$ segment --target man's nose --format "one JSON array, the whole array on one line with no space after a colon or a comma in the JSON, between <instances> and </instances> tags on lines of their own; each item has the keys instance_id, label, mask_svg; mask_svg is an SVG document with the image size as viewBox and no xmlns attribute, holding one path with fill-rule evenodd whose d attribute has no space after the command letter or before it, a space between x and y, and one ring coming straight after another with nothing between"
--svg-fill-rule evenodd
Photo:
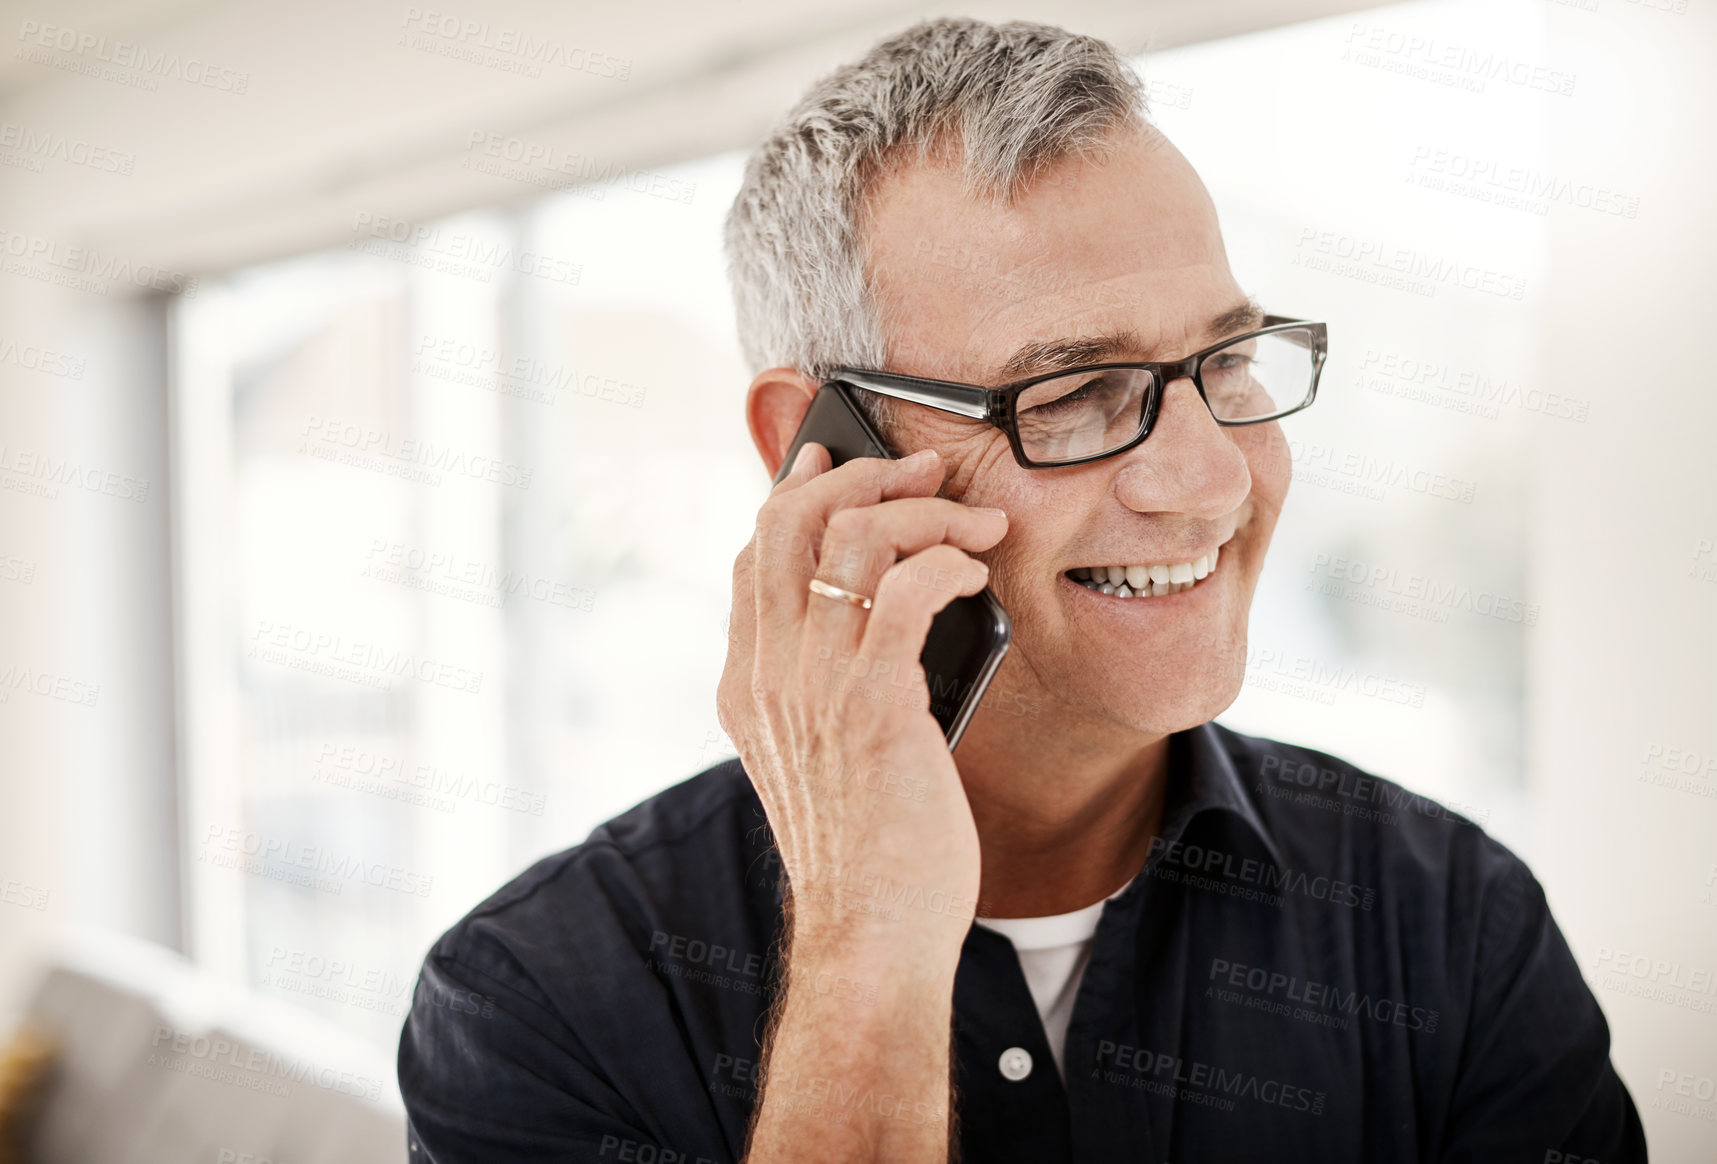
<instances>
[{"instance_id":1,"label":"man's nose","mask_svg":"<svg viewBox=\"0 0 1717 1164\"><path fill-rule=\"evenodd\" d=\"M1125 455L1128 463L1116 480L1117 496L1138 512L1171 511L1212 518L1231 513L1241 505L1252 487L1245 455L1214 418L1190 377L1182 377L1166 385L1151 433L1143 443Z\"/></svg>"}]
</instances>

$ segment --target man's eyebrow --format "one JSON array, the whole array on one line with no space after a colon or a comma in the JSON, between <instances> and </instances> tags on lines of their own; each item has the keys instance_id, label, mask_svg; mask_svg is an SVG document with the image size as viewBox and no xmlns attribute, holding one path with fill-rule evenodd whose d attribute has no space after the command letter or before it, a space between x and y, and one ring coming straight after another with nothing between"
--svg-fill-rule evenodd
<instances>
[{"instance_id":1,"label":"man's eyebrow","mask_svg":"<svg viewBox=\"0 0 1717 1164\"><path fill-rule=\"evenodd\" d=\"M1232 332L1254 329L1262 325L1265 313L1261 305L1254 299L1249 298L1213 318L1207 326L1205 335L1214 340L1222 338Z\"/></svg>"},{"instance_id":2,"label":"man's eyebrow","mask_svg":"<svg viewBox=\"0 0 1717 1164\"><path fill-rule=\"evenodd\" d=\"M1022 376L1111 361L1130 353L1142 350L1143 342L1138 333L1128 330L1092 337L1072 338L1027 344L1018 349L1001 370L1004 376Z\"/></svg>"},{"instance_id":3,"label":"man's eyebrow","mask_svg":"<svg viewBox=\"0 0 1717 1164\"><path fill-rule=\"evenodd\" d=\"M1091 337L1078 337L1029 343L1017 350L1001 369L1003 377L1019 377L1100 363L1147 358L1155 353L1149 352L1139 334L1131 328ZM1203 336L1214 341L1232 333L1257 327L1262 324L1265 312L1256 300L1249 298L1216 315L1206 325Z\"/></svg>"}]
</instances>

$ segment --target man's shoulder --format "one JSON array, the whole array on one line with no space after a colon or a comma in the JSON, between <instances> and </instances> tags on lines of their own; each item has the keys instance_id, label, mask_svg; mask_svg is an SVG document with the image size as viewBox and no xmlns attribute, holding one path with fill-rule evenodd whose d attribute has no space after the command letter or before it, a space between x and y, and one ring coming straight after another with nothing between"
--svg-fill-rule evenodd
<instances>
[{"instance_id":1,"label":"man's shoulder","mask_svg":"<svg viewBox=\"0 0 1717 1164\"><path fill-rule=\"evenodd\" d=\"M720 1122L707 1090L710 1067L723 1054L750 1061L758 1055L754 1033L772 968L765 960L778 914L768 862L755 854L768 839L750 783L735 758L668 788L595 828L583 842L537 861L466 914L437 940L424 959L399 1041L398 1077L416 1141L436 1160L596 1159L614 1149L625 1160L672 1142L685 1158L735 1158L744 1120Z\"/></svg>"},{"instance_id":2,"label":"man's shoulder","mask_svg":"<svg viewBox=\"0 0 1717 1164\"><path fill-rule=\"evenodd\" d=\"M538 977L532 962L590 961L594 965L614 956L617 947L646 948L652 931L685 926L715 910L753 913L770 898L776 866L763 812L738 758L730 758L664 790L596 827L583 842L539 859L467 913L441 936L430 951L430 959L450 959L504 980Z\"/></svg>"},{"instance_id":3,"label":"man's shoulder","mask_svg":"<svg viewBox=\"0 0 1717 1164\"><path fill-rule=\"evenodd\" d=\"M1419 889L1439 882L1446 890L1480 895L1504 882L1517 892L1532 875L1520 858L1485 830L1488 811L1427 796L1326 751L1285 741L1247 734L1213 723L1218 738L1232 762L1244 794L1290 865L1313 869L1337 859L1354 873L1396 883L1417 881Z\"/></svg>"}]
</instances>

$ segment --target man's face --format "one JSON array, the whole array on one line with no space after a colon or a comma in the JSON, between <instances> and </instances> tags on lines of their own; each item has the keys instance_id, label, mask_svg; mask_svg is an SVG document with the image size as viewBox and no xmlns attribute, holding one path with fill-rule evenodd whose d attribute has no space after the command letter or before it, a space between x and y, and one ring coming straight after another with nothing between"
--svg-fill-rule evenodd
<instances>
[{"instance_id":1,"label":"man's face","mask_svg":"<svg viewBox=\"0 0 1717 1164\"><path fill-rule=\"evenodd\" d=\"M992 689L1042 701L1046 722L1099 722L1155 736L1201 724L1228 707L1242 688L1249 604L1290 479L1291 462L1277 424L1219 428L1188 378L1169 384L1150 438L1122 455L1071 467L1028 470L1018 465L1000 428L901 401L897 452L936 447L950 473L945 496L1007 510L1010 530L996 549L975 555L991 566L990 586L1012 618L1013 644ZM1116 139L1100 159L1066 159L1040 175L1011 206L965 198L958 170L945 163L914 164L882 176L870 189L866 235L868 272L889 342L889 371L994 386L1067 365L1036 363L1067 341L1103 341L1085 350L1081 363L1176 359L1262 324L1259 320L1211 324L1248 300L1229 270L1213 204L1191 165L1167 140L1153 132ZM1216 568L1188 590L1154 597L1109 597L1079 586L1067 573L1079 567L1189 563L1220 546Z\"/></svg>"}]
</instances>

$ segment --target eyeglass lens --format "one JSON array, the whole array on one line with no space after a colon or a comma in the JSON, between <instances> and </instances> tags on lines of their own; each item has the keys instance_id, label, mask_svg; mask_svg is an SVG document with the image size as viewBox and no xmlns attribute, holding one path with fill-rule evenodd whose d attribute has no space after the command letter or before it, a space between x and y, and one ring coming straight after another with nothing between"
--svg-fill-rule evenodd
<instances>
[{"instance_id":1,"label":"eyeglass lens","mask_svg":"<svg viewBox=\"0 0 1717 1164\"><path fill-rule=\"evenodd\" d=\"M1018 431L1023 452L1033 461L1077 460L1102 454L1129 444L1141 430L1154 377L1144 369L1119 368L1069 373L1023 389L1016 403ZM1301 407L1313 389L1315 333L1312 329L1288 329L1259 336L1246 337L1206 355L1199 374L1213 416L1222 422L1257 420Z\"/></svg>"}]
</instances>

